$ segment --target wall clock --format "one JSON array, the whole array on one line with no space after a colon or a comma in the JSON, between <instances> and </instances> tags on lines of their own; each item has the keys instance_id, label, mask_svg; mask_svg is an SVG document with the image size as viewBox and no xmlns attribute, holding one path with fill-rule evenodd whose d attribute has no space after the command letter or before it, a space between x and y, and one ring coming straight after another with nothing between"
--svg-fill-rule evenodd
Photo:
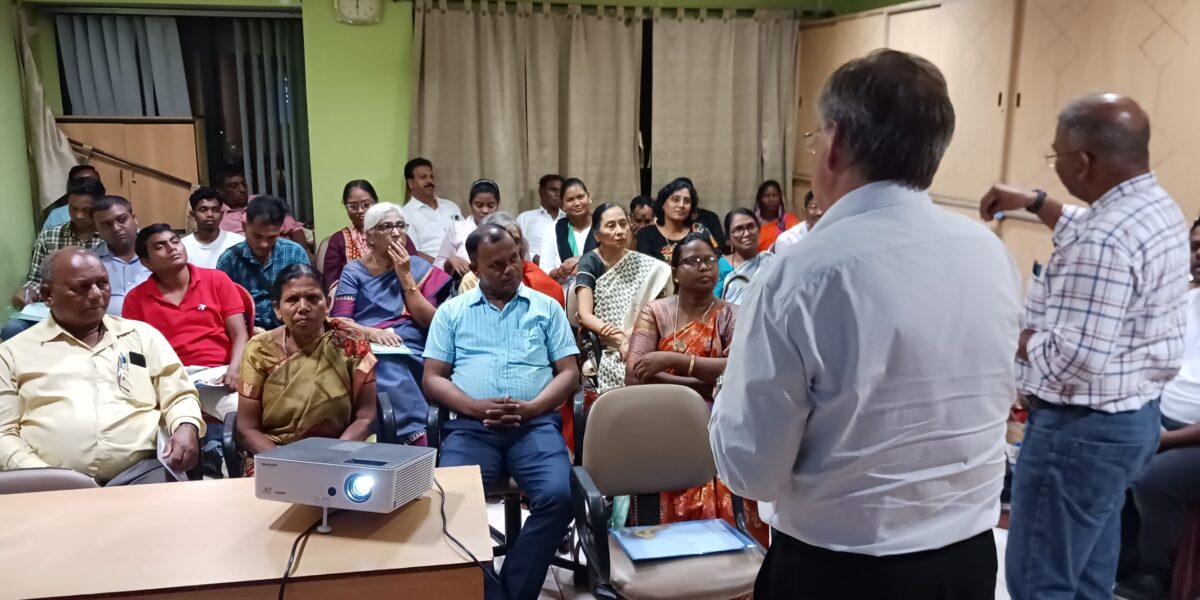
<instances>
[{"instance_id":1,"label":"wall clock","mask_svg":"<svg viewBox=\"0 0 1200 600\"><path fill-rule=\"evenodd\" d=\"M382 13L382 0L334 0L335 12L339 21L345 23L359 25L378 23L381 19Z\"/></svg>"}]
</instances>

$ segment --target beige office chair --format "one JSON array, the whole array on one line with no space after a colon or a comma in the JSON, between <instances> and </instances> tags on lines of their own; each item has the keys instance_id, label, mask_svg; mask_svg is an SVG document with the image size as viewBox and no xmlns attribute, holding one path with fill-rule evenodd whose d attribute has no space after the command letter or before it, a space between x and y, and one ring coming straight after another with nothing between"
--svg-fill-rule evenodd
<instances>
[{"instance_id":1,"label":"beige office chair","mask_svg":"<svg viewBox=\"0 0 1200 600\"><path fill-rule=\"evenodd\" d=\"M332 235L323 239L317 247L315 258L316 258L316 267L319 271L324 268L324 263L328 248Z\"/></svg>"},{"instance_id":2,"label":"beige office chair","mask_svg":"<svg viewBox=\"0 0 1200 600\"><path fill-rule=\"evenodd\" d=\"M762 549L636 564L631 561L617 542L608 536L608 520L604 508L604 497L650 494L693 487L705 483L717 475L708 435L709 408L697 392L682 386L654 384L621 388L603 394L590 409L583 445L582 464L572 470L572 488L576 525L598 598L626 598L632 600L725 600L751 593L763 559ZM740 530L748 536L741 498L734 497L734 509Z\"/></svg>"},{"instance_id":3,"label":"beige office chair","mask_svg":"<svg viewBox=\"0 0 1200 600\"><path fill-rule=\"evenodd\" d=\"M88 476L70 469L60 468L32 468L30 469L20 469L0 472L0 494L7 494L93 488L99 487L95 480Z\"/></svg>"}]
</instances>

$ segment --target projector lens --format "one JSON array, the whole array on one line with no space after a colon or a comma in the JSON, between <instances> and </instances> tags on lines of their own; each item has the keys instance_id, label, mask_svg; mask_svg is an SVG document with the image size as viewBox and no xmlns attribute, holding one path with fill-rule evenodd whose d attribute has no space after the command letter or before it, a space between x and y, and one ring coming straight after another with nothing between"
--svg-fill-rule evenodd
<instances>
[{"instance_id":1,"label":"projector lens","mask_svg":"<svg viewBox=\"0 0 1200 600\"><path fill-rule=\"evenodd\" d=\"M374 484L374 480L368 475L360 473L356 473L349 476L345 483L345 493L348 499L354 502L359 503L364 502L369 499L372 493Z\"/></svg>"}]
</instances>

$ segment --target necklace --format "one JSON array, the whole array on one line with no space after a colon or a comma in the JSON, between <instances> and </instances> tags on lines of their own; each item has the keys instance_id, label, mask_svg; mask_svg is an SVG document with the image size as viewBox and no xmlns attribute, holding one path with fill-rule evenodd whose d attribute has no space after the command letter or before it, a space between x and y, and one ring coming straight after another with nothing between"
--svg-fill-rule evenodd
<instances>
[{"instance_id":1,"label":"necklace","mask_svg":"<svg viewBox=\"0 0 1200 600\"><path fill-rule=\"evenodd\" d=\"M682 311L677 298L677 303L674 328L673 333L672 349L677 353L684 353L686 346L685 342L679 338L679 318ZM696 320L702 320L715 304L715 297Z\"/></svg>"}]
</instances>

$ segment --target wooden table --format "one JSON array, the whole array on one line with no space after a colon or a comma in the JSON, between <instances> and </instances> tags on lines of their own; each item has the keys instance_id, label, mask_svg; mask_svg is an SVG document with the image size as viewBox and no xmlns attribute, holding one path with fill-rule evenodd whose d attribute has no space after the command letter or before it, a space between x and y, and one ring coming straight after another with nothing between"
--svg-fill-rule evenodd
<instances>
[{"instance_id":1,"label":"wooden table","mask_svg":"<svg viewBox=\"0 0 1200 600\"><path fill-rule=\"evenodd\" d=\"M215 598L222 600L274 599L294 539L321 516L319 508L259 500L254 495L252 478L8 495L0 496L0 599L55 598L79 596L192 600ZM330 516L333 533L310 535L287 585L287 599L396 598L435 600L480 599L483 595L482 571L443 535L437 490L390 514L343 512ZM490 561L492 554L483 489L477 466L437 469L436 477L445 489L448 530L482 561Z\"/></svg>"}]
</instances>

